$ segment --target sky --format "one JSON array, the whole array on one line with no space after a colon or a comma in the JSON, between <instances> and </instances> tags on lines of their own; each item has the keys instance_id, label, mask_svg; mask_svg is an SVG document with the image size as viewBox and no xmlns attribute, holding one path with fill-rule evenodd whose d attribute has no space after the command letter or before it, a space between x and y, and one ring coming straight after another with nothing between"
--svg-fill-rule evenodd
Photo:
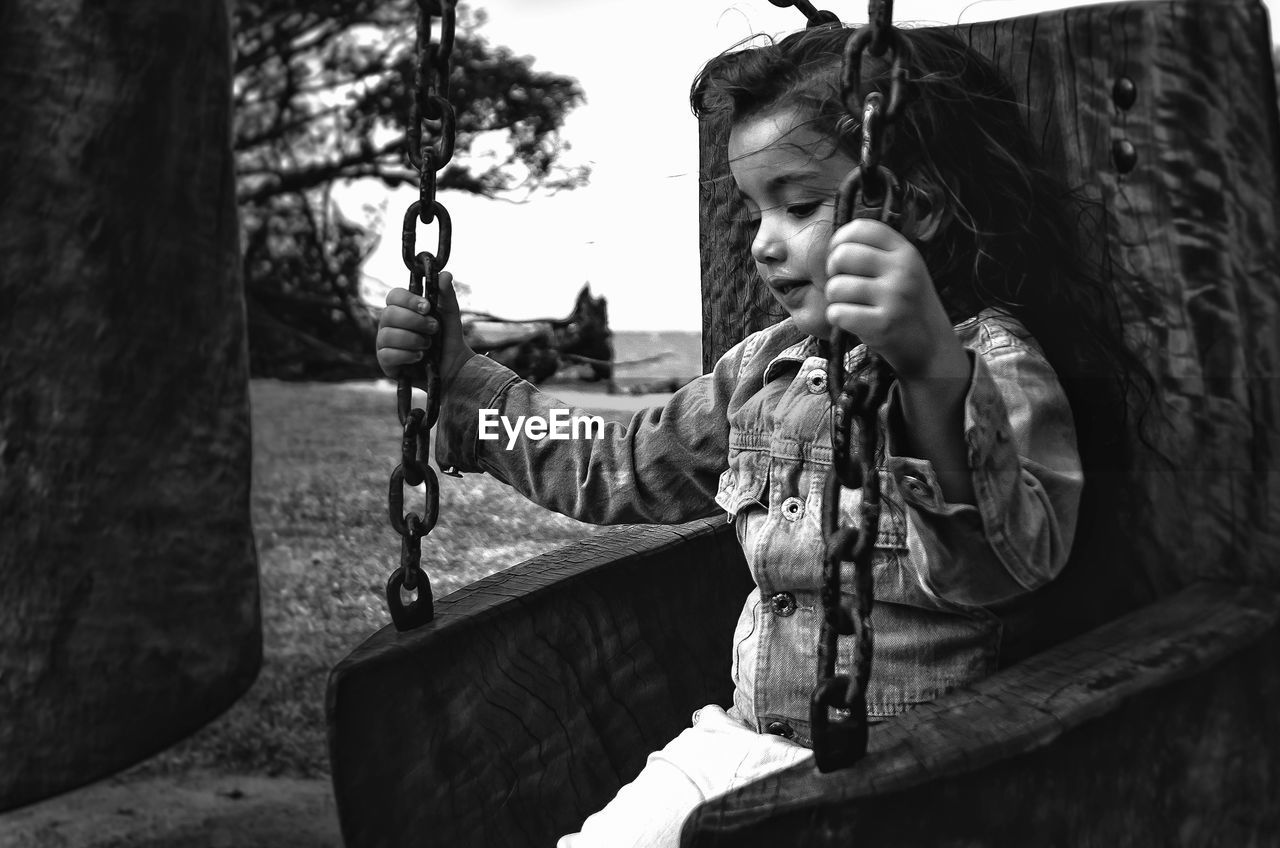
<instances>
[{"instance_id":1,"label":"sky","mask_svg":"<svg viewBox=\"0 0 1280 848\"><path fill-rule=\"evenodd\" d=\"M474 0L470 6L487 10L489 21L479 32L491 42L535 58L534 68L576 77L586 93L586 102L570 113L562 133L571 146L565 162L590 164L592 177L588 186L516 204L447 191L439 194L453 220L452 254L447 268L470 289L462 306L517 319L566 316L583 282L608 298L610 324L614 330L697 330L701 328L697 209L698 126L687 105L690 82L706 60L754 33L781 34L804 27L804 16L794 8L777 8L765 0L682 0L668 5L619 0ZM347 214L361 221L364 209L384 204L381 245L365 265L367 297L380 303L388 286L407 286L407 274L401 261L399 229L404 209L417 197L414 188L392 191L367 183L336 194ZM1064 0L896 0L894 10L897 23L952 24L1010 17L1089 3ZM815 7L840 12L851 24L865 21L866 4L860 0L814 2ZM433 250L435 226L419 228L418 244ZM1272 39L1277 40L1277 22L1272 19Z\"/></svg>"}]
</instances>

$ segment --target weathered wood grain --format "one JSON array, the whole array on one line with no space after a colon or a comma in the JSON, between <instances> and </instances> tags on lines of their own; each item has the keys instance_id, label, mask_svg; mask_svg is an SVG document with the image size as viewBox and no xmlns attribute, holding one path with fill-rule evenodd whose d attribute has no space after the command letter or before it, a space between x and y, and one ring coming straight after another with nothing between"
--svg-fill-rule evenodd
<instances>
[{"instance_id":1,"label":"weathered wood grain","mask_svg":"<svg viewBox=\"0 0 1280 848\"><path fill-rule=\"evenodd\" d=\"M193 731L229 705L252 683L260 658L257 570L249 517L250 453L247 364L230 146L229 16L223 0L191 2L5 2L0 10L0 356L0 776L0 810L86 783L138 761Z\"/></svg>"},{"instance_id":2,"label":"weathered wood grain","mask_svg":"<svg viewBox=\"0 0 1280 848\"><path fill-rule=\"evenodd\" d=\"M548 845L604 803L641 768L645 757L689 724L692 709L729 698L727 644L739 608L752 584L736 538L722 518L678 526L616 529L491 576L438 601L435 621L414 632L380 631L334 670L328 691L333 775L345 840L349 846L483 846Z\"/></svg>"}]
</instances>

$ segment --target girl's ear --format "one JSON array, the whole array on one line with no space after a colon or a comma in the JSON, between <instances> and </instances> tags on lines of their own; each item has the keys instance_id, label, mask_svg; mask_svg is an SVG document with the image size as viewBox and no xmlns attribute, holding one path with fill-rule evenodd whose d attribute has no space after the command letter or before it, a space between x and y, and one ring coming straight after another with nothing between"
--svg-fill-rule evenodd
<instances>
[{"instance_id":1,"label":"girl's ear","mask_svg":"<svg viewBox=\"0 0 1280 848\"><path fill-rule=\"evenodd\" d=\"M946 220L947 210L944 193L940 187L930 182L921 180L907 184L904 200L904 233L914 240L921 242L926 242L932 239L942 227Z\"/></svg>"}]
</instances>

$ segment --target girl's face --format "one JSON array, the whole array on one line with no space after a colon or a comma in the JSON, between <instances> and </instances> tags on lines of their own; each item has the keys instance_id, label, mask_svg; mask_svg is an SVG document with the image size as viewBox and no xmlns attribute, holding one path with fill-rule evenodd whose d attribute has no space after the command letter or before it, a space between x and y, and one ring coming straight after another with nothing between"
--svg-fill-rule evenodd
<instances>
[{"instance_id":1,"label":"girl's face","mask_svg":"<svg viewBox=\"0 0 1280 848\"><path fill-rule=\"evenodd\" d=\"M836 149L831 141L806 125L796 109L784 107L743 119L731 128L728 146L731 173L756 228L751 250L758 272L776 300L790 313L800 331L825 339L831 330L826 318L826 265L834 216L834 193L856 162Z\"/></svg>"}]
</instances>

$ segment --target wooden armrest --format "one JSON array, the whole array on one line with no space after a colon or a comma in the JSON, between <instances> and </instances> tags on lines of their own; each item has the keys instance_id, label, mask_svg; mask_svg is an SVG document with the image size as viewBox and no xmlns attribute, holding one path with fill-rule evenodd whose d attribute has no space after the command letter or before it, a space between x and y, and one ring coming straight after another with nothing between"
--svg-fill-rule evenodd
<instances>
[{"instance_id":1,"label":"wooden armrest","mask_svg":"<svg viewBox=\"0 0 1280 848\"><path fill-rule=\"evenodd\" d=\"M602 805L640 770L645 757L687 726L693 709L730 698L727 641L752 582L733 531L722 516L676 527L620 527L497 573L437 601L435 621L411 633L384 627L332 671L327 698L334 788L346 846L465 845L548 845Z\"/></svg>"},{"instance_id":2,"label":"wooden armrest","mask_svg":"<svg viewBox=\"0 0 1280 848\"><path fill-rule=\"evenodd\" d=\"M849 770L824 775L805 764L754 783L700 806L685 825L682 846L830 845L1255 844L1262 834L1280 833L1280 597L1258 587L1201 583L875 728L867 757Z\"/></svg>"}]
</instances>

